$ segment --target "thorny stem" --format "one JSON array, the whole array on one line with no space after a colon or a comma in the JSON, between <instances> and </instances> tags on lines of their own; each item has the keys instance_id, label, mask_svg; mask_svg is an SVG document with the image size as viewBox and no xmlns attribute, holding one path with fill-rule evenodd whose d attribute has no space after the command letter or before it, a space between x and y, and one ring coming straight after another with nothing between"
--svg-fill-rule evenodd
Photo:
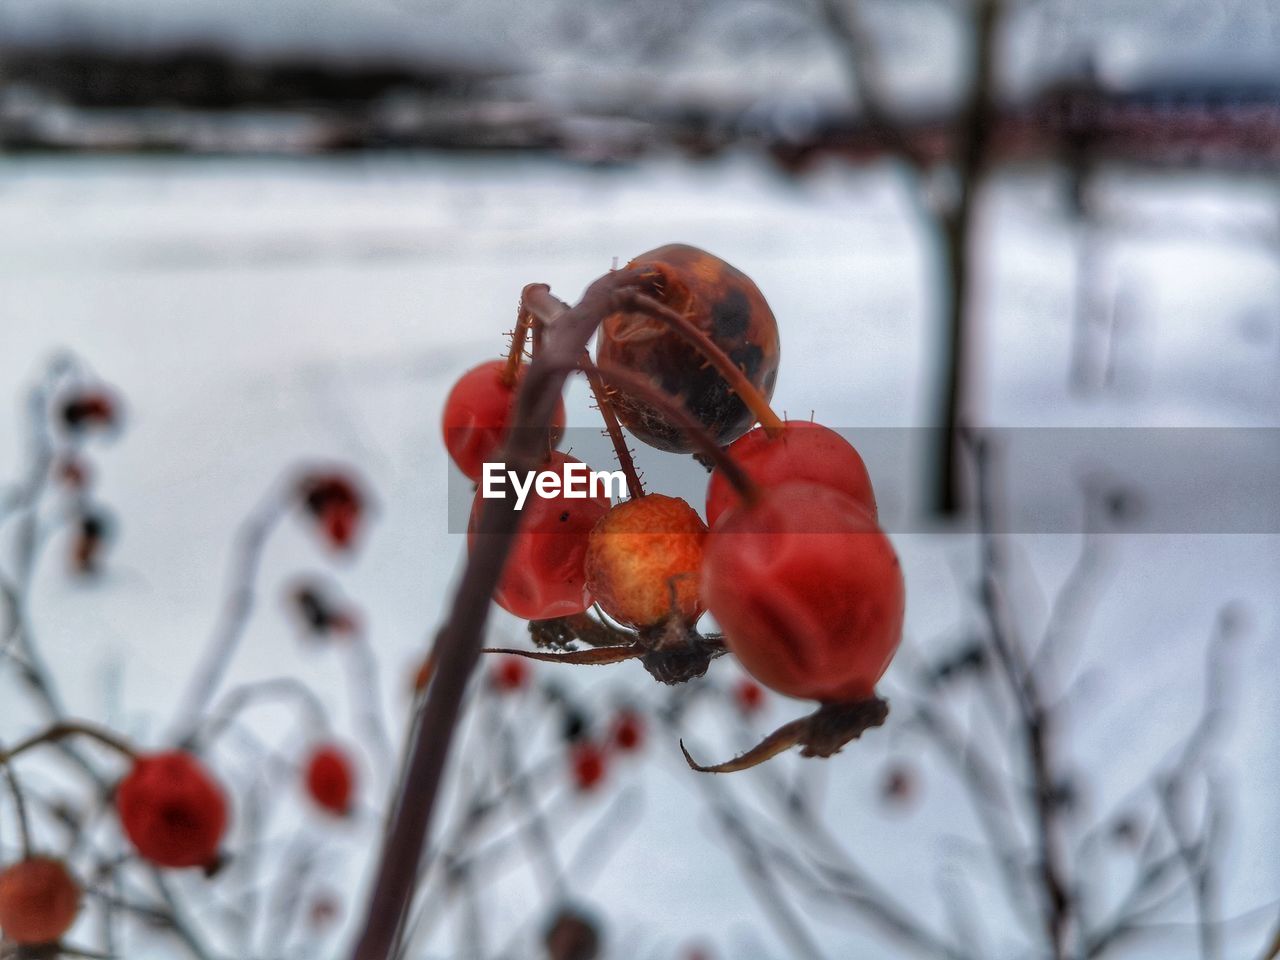
<instances>
[{"instance_id":1,"label":"thorny stem","mask_svg":"<svg viewBox=\"0 0 1280 960\"><path fill-rule=\"evenodd\" d=\"M477 662L493 595L519 522L513 500L489 500L479 516L477 547L470 555L450 611L435 643L439 656L435 675L415 718L407 762L396 798L364 918L350 956L355 960L385 960L392 954L417 882L418 871L467 684ZM593 332L610 311L615 291L637 280L634 271L621 270L600 278L589 287L580 302L543 330L541 346L523 376L515 397L511 429L501 457L513 469L532 469L545 449L545 430L549 428L570 366L575 365ZM523 291L523 303L536 317L558 308L545 285L529 285Z\"/></svg>"},{"instance_id":2,"label":"thorny stem","mask_svg":"<svg viewBox=\"0 0 1280 960\"><path fill-rule=\"evenodd\" d=\"M726 450L719 446L709 432L680 402L657 387L648 379L627 369L611 365L596 365L584 360L574 365L588 375L595 373L608 383L622 388L663 413L721 470L744 502L752 503L759 499L760 491L758 486Z\"/></svg>"},{"instance_id":3,"label":"thorny stem","mask_svg":"<svg viewBox=\"0 0 1280 960\"><path fill-rule=\"evenodd\" d=\"M627 444L611 400L609 387L603 381L598 370L591 365L589 354L584 350L582 368L587 378L617 458L625 475L630 496L634 498L644 497L644 491L630 450Z\"/></svg>"},{"instance_id":4,"label":"thorny stem","mask_svg":"<svg viewBox=\"0 0 1280 960\"><path fill-rule=\"evenodd\" d=\"M629 495L633 498L644 497L644 490L630 450L612 404L607 386L602 383L598 375L588 374L588 380L595 400L605 425L605 429L614 449L615 455L625 475ZM540 311L535 314L535 331L541 331L549 324L553 324L558 317L571 308L548 291L546 297L547 303L540 303ZM586 364L590 363L590 353L584 347L583 356Z\"/></svg>"},{"instance_id":5,"label":"thorny stem","mask_svg":"<svg viewBox=\"0 0 1280 960\"><path fill-rule=\"evenodd\" d=\"M712 339L685 316L653 298L634 290L621 290L616 299L627 308L645 313L668 324L672 330L684 339L710 362L725 379L733 391L751 411L770 437L780 436L785 431L785 424L772 409L764 395L751 381L743 371Z\"/></svg>"},{"instance_id":6,"label":"thorny stem","mask_svg":"<svg viewBox=\"0 0 1280 960\"><path fill-rule=\"evenodd\" d=\"M530 328L534 318L522 302L518 311L517 323L512 335L512 341L500 379L505 386L512 387L516 384L521 366L524 360L524 352Z\"/></svg>"}]
</instances>

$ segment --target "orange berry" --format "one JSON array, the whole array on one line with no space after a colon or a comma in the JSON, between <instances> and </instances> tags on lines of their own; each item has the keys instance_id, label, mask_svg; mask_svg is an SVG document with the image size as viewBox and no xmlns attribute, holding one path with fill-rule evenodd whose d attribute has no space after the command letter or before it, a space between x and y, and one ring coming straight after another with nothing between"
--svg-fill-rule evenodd
<instances>
[{"instance_id":1,"label":"orange berry","mask_svg":"<svg viewBox=\"0 0 1280 960\"><path fill-rule=\"evenodd\" d=\"M80 887L60 860L44 857L33 857L13 864L0 873L0 927L6 938L20 945L56 943L72 926L79 911Z\"/></svg>"},{"instance_id":2,"label":"orange berry","mask_svg":"<svg viewBox=\"0 0 1280 960\"><path fill-rule=\"evenodd\" d=\"M675 615L688 624L696 622L705 609L700 597L699 580L707 528L695 510L683 499L654 494L621 502L602 517L593 528L588 543L585 566L587 590L610 616L622 623L639 628L655 626Z\"/></svg>"}]
</instances>

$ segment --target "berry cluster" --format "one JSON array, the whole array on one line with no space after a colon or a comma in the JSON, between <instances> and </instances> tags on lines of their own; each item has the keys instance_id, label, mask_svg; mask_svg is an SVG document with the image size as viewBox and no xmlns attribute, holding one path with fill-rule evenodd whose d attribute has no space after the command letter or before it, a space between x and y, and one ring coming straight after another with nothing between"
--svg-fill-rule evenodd
<instances>
[{"instance_id":1,"label":"berry cluster","mask_svg":"<svg viewBox=\"0 0 1280 960\"><path fill-rule=\"evenodd\" d=\"M535 659L573 663L608 663L635 658L663 682L681 682L704 674L713 658L729 651L763 687L820 704L816 713L787 725L740 759L702 770L728 771L752 765L796 744L809 756L828 756L888 713L874 690L900 643L904 611L904 584L897 556L879 524L869 472L855 448L835 431L814 422L779 419L769 406L781 357L777 322L752 280L716 256L686 245L669 245L644 254L618 272L608 309L598 317L595 362L585 356L576 366L588 377L632 490L623 502L542 495L526 504L493 600L531 625L531 635L548 650L522 651ZM446 448L461 471L473 480L514 446L518 410L551 409L549 398L537 397L538 341L553 332L559 312L536 310L524 303L509 358L477 367L463 376L447 398L443 421ZM662 450L695 454L711 467L703 516L686 500L642 490L618 423L636 439ZM545 445L544 468L578 461L556 450L565 415L558 395L537 443ZM477 490L467 544L475 551L486 504ZM741 688L737 699L744 713L759 707L759 687ZM696 624L709 611L723 634L701 634ZM525 362L525 342L533 330L534 357Z\"/></svg>"}]
</instances>

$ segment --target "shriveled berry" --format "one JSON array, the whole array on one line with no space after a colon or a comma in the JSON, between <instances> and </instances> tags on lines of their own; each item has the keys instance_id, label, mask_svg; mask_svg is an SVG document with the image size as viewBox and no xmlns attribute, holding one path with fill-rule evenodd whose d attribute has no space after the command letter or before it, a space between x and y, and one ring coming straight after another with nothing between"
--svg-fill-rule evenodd
<instances>
[{"instance_id":1,"label":"shriveled berry","mask_svg":"<svg viewBox=\"0 0 1280 960\"><path fill-rule=\"evenodd\" d=\"M0 929L7 940L19 945L39 945L55 943L72 927L79 911L81 891L78 884L62 861L47 857L31 857L6 867L0 874Z\"/></svg>"},{"instance_id":2,"label":"shriveled berry","mask_svg":"<svg viewBox=\"0 0 1280 960\"><path fill-rule=\"evenodd\" d=\"M610 507L608 497L573 498L565 496L563 484L556 495L544 498L531 489L520 515L519 529L507 558L503 574L494 593L494 600L510 613L527 620L541 620L568 616L584 612L593 602L586 585L584 565L590 531ZM468 532L468 546L474 549L480 514L486 502L481 488L474 499ZM544 468L558 470L563 478L564 464L581 462L555 451Z\"/></svg>"},{"instance_id":3,"label":"shriveled berry","mask_svg":"<svg viewBox=\"0 0 1280 960\"><path fill-rule=\"evenodd\" d=\"M293 613L306 633L317 639L348 636L358 631L359 617L353 609L344 609L340 600L334 597L323 584L313 581L304 581L295 585L289 596Z\"/></svg>"},{"instance_id":4,"label":"shriveled berry","mask_svg":"<svg viewBox=\"0 0 1280 960\"><path fill-rule=\"evenodd\" d=\"M484 463L496 461L509 425L516 392L523 369L523 365L513 383L506 380L507 361L496 360L484 363L468 371L455 383L446 400L442 420L442 428L446 448L451 458L463 473L475 482L481 478ZM552 434L548 439L548 449L553 448L565 425L565 411L562 399L557 405L552 424Z\"/></svg>"},{"instance_id":5,"label":"shriveled berry","mask_svg":"<svg viewBox=\"0 0 1280 960\"><path fill-rule=\"evenodd\" d=\"M307 762L305 776L307 791L316 804L324 810L338 816L345 816L350 813L355 785L355 774L353 762L344 751L332 744L324 744L313 750Z\"/></svg>"},{"instance_id":6,"label":"shriveled berry","mask_svg":"<svg viewBox=\"0 0 1280 960\"><path fill-rule=\"evenodd\" d=\"M621 502L606 514L592 529L586 555L586 581L588 589L604 611L619 622L642 629L664 623L673 616L688 624L694 624L704 611L698 584L707 529L695 510L683 499L653 494Z\"/></svg>"},{"instance_id":7,"label":"shriveled berry","mask_svg":"<svg viewBox=\"0 0 1280 960\"><path fill-rule=\"evenodd\" d=\"M588 740L579 740L570 747L570 757L571 771L574 784L580 792L590 792L600 785L606 773L606 753L598 744Z\"/></svg>"},{"instance_id":8,"label":"shriveled berry","mask_svg":"<svg viewBox=\"0 0 1280 960\"><path fill-rule=\"evenodd\" d=\"M758 288L745 274L704 250L681 244L670 244L637 256L626 267L643 271L640 291L686 317L734 361L766 399L772 395L781 352L776 319ZM651 377L658 389L682 400L691 414L723 445L742 435L757 419L702 354L660 319L639 311L624 310L605 318L597 339L597 364L623 367ZM612 399L618 417L632 434L649 445L675 452L689 452L694 448L682 430L654 407L621 391Z\"/></svg>"},{"instance_id":9,"label":"shriveled berry","mask_svg":"<svg viewBox=\"0 0 1280 960\"><path fill-rule=\"evenodd\" d=\"M614 748L620 752L636 752L643 746L645 734L644 717L633 709L622 709L614 716L611 729L610 740Z\"/></svg>"},{"instance_id":10,"label":"shriveled berry","mask_svg":"<svg viewBox=\"0 0 1280 960\"><path fill-rule=\"evenodd\" d=\"M71 547L71 568L76 574L88 576L99 572L102 561L102 554L114 531L114 523L110 514L101 508L87 507L80 516L75 526Z\"/></svg>"},{"instance_id":11,"label":"shriveled berry","mask_svg":"<svg viewBox=\"0 0 1280 960\"><path fill-rule=\"evenodd\" d=\"M211 865L217 860L218 848L227 826L228 808L223 790L199 761L184 750L139 756L132 770L120 783L116 792L116 806L125 834L143 858L160 866L176 868Z\"/></svg>"},{"instance_id":12,"label":"shriveled berry","mask_svg":"<svg viewBox=\"0 0 1280 960\"><path fill-rule=\"evenodd\" d=\"M591 726L590 717L579 708L571 706L566 706L563 713L561 725L562 738L569 743L577 742L587 738Z\"/></svg>"},{"instance_id":13,"label":"shriveled berry","mask_svg":"<svg viewBox=\"0 0 1280 960\"><path fill-rule=\"evenodd\" d=\"M355 478L340 472L324 472L305 476L299 486L299 494L305 508L316 524L321 536L335 550L343 551L351 548L359 532L364 512L365 498Z\"/></svg>"},{"instance_id":14,"label":"shriveled berry","mask_svg":"<svg viewBox=\"0 0 1280 960\"><path fill-rule=\"evenodd\" d=\"M839 434L819 424L803 420L787 420L782 434L772 438L762 426L751 430L729 446L727 452L757 486L767 488L794 481L810 482L843 492L859 503L874 519L877 514L875 496L866 466L855 448ZM706 507L708 527L714 527L723 512L740 502L740 498L721 470L717 469L712 472L708 485Z\"/></svg>"},{"instance_id":15,"label":"shriveled berry","mask_svg":"<svg viewBox=\"0 0 1280 960\"><path fill-rule=\"evenodd\" d=\"M502 656L494 663L490 671L490 682L492 687L499 692L510 693L518 691L526 685L529 673L527 662L523 658L516 656Z\"/></svg>"},{"instance_id":16,"label":"shriveled berry","mask_svg":"<svg viewBox=\"0 0 1280 960\"><path fill-rule=\"evenodd\" d=\"M68 432L77 434L96 429L107 429L117 425L119 418L119 402L113 394L104 388L85 388L71 393L62 400L59 413L62 426Z\"/></svg>"},{"instance_id":17,"label":"shriveled berry","mask_svg":"<svg viewBox=\"0 0 1280 960\"><path fill-rule=\"evenodd\" d=\"M860 504L840 492L809 483L792 483L766 490L758 503L729 512L708 538L701 586L709 609L724 632L726 645L750 674L762 684L785 695L837 704L869 698L900 643L905 600L902 572L892 545Z\"/></svg>"}]
</instances>

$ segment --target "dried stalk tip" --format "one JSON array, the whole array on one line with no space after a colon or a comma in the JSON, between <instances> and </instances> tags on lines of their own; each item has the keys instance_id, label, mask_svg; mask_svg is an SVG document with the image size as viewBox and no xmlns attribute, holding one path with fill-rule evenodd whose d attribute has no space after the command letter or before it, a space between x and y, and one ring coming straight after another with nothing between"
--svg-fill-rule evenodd
<instances>
[{"instance_id":1,"label":"dried stalk tip","mask_svg":"<svg viewBox=\"0 0 1280 960\"><path fill-rule=\"evenodd\" d=\"M787 723L765 738L760 744L734 759L716 765L701 765L695 762L681 741L681 749L689 766L696 771L711 773L730 773L754 767L795 746L801 746L801 755L807 757L829 757L839 752L849 742L860 737L866 730L881 726L888 716L889 706L887 701L874 695L866 699L844 703L824 704L812 714Z\"/></svg>"},{"instance_id":2,"label":"dried stalk tip","mask_svg":"<svg viewBox=\"0 0 1280 960\"><path fill-rule=\"evenodd\" d=\"M675 685L704 676L711 662L726 652L722 638L715 634L704 635L675 616L657 626L636 632L619 629L583 614L564 618L529 622L529 632L539 650L487 648L483 652L512 654L544 662L590 665L611 664L639 658L646 670L659 682ZM574 642L589 644L591 649L571 649Z\"/></svg>"}]
</instances>

